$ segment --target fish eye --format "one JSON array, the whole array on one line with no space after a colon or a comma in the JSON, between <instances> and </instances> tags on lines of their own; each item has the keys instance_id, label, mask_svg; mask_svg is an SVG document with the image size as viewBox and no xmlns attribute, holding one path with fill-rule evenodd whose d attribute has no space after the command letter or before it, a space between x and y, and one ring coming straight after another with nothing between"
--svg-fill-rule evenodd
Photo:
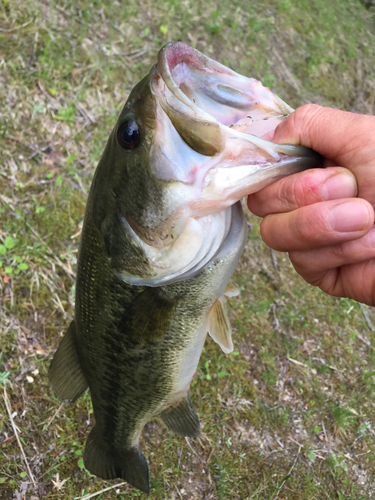
<instances>
[{"instance_id":1,"label":"fish eye","mask_svg":"<svg viewBox=\"0 0 375 500\"><path fill-rule=\"evenodd\" d=\"M140 141L140 132L139 128L137 124L134 120L130 119L123 122L119 127L117 133L117 140L119 144L123 149L130 150L135 148L139 145Z\"/></svg>"}]
</instances>

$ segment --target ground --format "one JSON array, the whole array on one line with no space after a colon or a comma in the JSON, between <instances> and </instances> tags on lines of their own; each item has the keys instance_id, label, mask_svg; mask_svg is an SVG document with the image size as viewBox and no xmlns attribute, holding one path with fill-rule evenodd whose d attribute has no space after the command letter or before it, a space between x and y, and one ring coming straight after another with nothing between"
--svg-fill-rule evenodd
<instances>
[{"instance_id":1,"label":"ground","mask_svg":"<svg viewBox=\"0 0 375 500\"><path fill-rule=\"evenodd\" d=\"M101 481L84 470L82 459L84 444L93 422L89 394L70 406L62 405L49 390L47 376L50 360L73 315L77 249L90 180L107 138L131 88L150 70L160 47L168 41L181 39L240 73L260 79L294 108L309 101L357 112L375 114L375 22L373 1L350 0L299 0L150 1L104 2L96 0L0 0L0 132L2 145L0 155L0 384L4 397L0 402L0 499L129 499L147 496L118 481ZM375 315L371 309L347 299L333 299L304 283L295 273L286 254L272 253L260 239L258 218L248 213L249 241L234 277L242 296L229 299L236 351L227 356L208 338L192 386L192 399L202 425L202 437L188 441L168 434L158 420L148 424L143 432L142 449L150 464L152 500L190 499L265 500L366 500L375 498L375 421L374 417L375 359Z\"/></svg>"}]
</instances>

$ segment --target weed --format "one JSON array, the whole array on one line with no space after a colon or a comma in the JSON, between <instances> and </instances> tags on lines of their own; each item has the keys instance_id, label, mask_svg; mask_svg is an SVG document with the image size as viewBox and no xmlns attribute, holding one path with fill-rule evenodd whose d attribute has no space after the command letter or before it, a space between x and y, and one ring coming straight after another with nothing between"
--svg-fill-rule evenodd
<instances>
[{"instance_id":1,"label":"weed","mask_svg":"<svg viewBox=\"0 0 375 500\"><path fill-rule=\"evenodd\" d=\"M24 260L20 255L16 254L14 249L16 245L15 240L11 236L7 236L4 241L4 244L0 244L0 257L5 260L0 260L0 268L4 266L4 272L10 277L18 275L22 271L26 271L29 267L27 263L22 261Z\"/></svg>"},{"instance_id":2,"label":"weed","mask_svg":"<svg viewBox=\"0 0 375 500\"><path fill-rule=\"evenodd\" d=\"M345 464L344 457L340 456L338 456L335 454L331 454L331 455L327 457L326 462L327 465L332 468L333 474L337 475L339 477L344 473L342 472L347 472L349 467Z\"/></svg>"}]
</instances>

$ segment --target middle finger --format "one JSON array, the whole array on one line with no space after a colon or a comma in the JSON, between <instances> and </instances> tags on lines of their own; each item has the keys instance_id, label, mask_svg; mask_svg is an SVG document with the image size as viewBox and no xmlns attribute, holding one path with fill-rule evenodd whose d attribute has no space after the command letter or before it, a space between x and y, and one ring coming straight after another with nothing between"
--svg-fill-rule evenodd
<instances>
[{"instance_id":1,"label":"middle finger","mask_svg":"<svg viewBox=\"0 0 375 500\"><path fill-rule=\"evenodd\" d=\"M357 239L363 236L370 230L374 223L374 210L368 202L359 198L336 201L322 202L300 208L291 212L266 215L261 224L261 236L265 243L272 248L279 251L307 250Z\"/></svg>"}]
</instances>

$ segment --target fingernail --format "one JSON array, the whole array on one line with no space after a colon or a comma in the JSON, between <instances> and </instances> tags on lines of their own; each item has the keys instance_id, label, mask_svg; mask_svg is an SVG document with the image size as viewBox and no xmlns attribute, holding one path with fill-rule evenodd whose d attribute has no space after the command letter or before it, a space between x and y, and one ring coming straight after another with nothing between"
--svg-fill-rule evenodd
<instances>
[{"instance_id":1,"label":"fingernail","mask_svg":"<svg viewBox=\"0 0 375 500\"><path fill-rule=\"evenodd\" d=\"M351 198L357 196L357 185L354 176L346 174L338 174L332 176L325 182L321 188L321 195L323 200L325 201L343 198Z\"/></svg>"},{"instance_id":2,"label":"fingernail","mask_svg":"<svg viewBox=\"0 0 375 500\"><path fill-rule=\"evenodd\" d=\"M360 202L354 201L341 204L334 207L328 214L326 219L331 229L340 232L346 232L359 231L363 229L368 225L369 219L369 214L367 206Z\"/></svg>"}]
</instances>

